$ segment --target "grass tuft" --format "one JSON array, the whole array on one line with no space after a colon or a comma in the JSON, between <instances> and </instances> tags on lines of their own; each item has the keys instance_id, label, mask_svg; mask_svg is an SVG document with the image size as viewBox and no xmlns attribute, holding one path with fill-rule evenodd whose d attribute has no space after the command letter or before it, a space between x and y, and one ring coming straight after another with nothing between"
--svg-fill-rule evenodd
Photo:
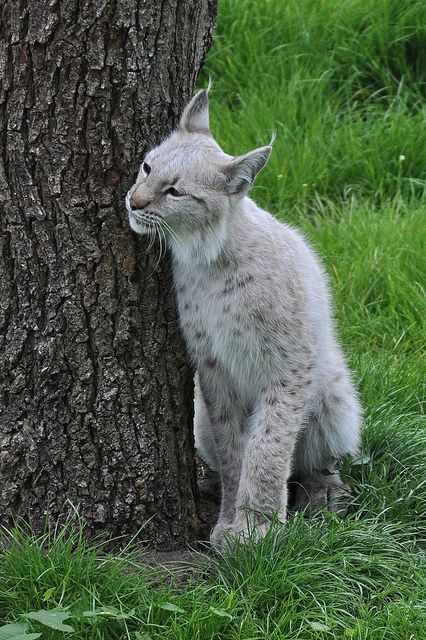
<instances>
[{"instance_id":1,"label":"grass tuft","mask_svg":"<svg viewBox=\"0 0 426 640\"><path fill-rule=\"evenodd\" d=\"M396 0L351 0L347 2L307 0L289 2L245 0L236 3L229 0L222 0L214 48L207 61L200 84L205 84L208 73L214 81L211 97L213 134L228 153L237 154L267 143L274 128L278 134L271 159L255 192L266 208L278 211L283 204L313 204L317 199L367 197L379 202L388 197L425 198L426 161L424 128L426 115L424 96L426 91L426 8L425 3Z\"/></svg>"}]
</instances>

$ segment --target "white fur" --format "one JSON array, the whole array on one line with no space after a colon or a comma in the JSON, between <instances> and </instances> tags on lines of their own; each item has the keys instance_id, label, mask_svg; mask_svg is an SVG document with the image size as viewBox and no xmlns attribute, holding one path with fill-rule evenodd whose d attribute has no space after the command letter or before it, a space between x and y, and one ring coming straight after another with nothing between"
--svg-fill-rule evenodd
<instances>
[{"instance_id":1,"label":"white fur","mask_svg":"<svg viewBox=\"0 0 426 640\"><path fill-rule=\"evenodd\" d=\"M224 532L241 533L247 528L247 513L264 533L266 518L274 512L285 518L287 500L286 483L291 473L298 478L312 503L319 494L328 499L341 495L343 485L337 472L329 481L322 472L345 454L356 452L359 439L360 407L334 331L327 278L313 251L299 233L277 220L246 196L256 175L267 161L271 147L263 147L237 158L226 155L212 138L208 126L207 92L200 92L185 109L179 129L144 159L151 169L148 175L141 171L126 200L131 228L139 233L147 232L142 223L157 222L165 231L172 250L174 279L181 327L197 374L199 389L196 402L195 434L197 446L208 463L220 472L222 483L222 504L220 517L212 535L213 540L220 543ZM129 197L135 193L146 206L140 211L131 211Z\"/></svg>"}]
</instances>

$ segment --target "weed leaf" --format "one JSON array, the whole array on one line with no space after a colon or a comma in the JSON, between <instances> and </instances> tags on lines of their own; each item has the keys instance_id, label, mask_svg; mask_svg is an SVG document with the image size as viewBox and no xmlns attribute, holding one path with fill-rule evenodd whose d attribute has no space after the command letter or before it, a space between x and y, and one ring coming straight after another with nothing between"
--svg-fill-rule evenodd
<instances>
[{"instance_id":1,"label":"weed leaf","mask_svg":"<svg viewBox=\"0 0 426 640\"><path fill-rule=\"evenodd\" d=\"M317 622L313 622L309 621L309 624L313 630L318 631L328 631L332 628L330 626Z\"/></svg>"},{"instance_id":2,"label":"weed leaf","mask_svg":"<svg viewBox=\"0 0 426 640\"><path fill-rule=\"evenodd\" d=\"M0 640L35 640L41 636L41 633L27 633L28 629L28 625L24 623L12 623L0 627Z\"/></svg>"},{"instance_id":3,"label":"weed leaf","mask_svg":"<svg viewBox=\"0 0 426 640\"><path fill-rule=\"evenodd\" d=\"M161 609L168 611L179 613L185 613L185 611L181 608L174 604L172 603L166 602L160 605L159 605Z\"/></svg>"},{"instance_id":4,"label":"weed leaf","mask_svg":"<svg viewBox=\"0 0 426 640\"><path fill-rule=\"evenodd\" d=\"M233 617L229 612L228 612L222 609L218 609L212 606L210 606L209 609L211 611L216 615L221 617L225 617L231 619L232 621Z\"/></svg>"},{"instance_id":5,"label":"weed leaf","mask_svg":"<svg viewBox=\"0 0 426 640\"><path fill-rule=\"evenodd\" d=\"M100 616L112 618L118 620L122 620L131 618L135 614L135 609L133 609L127 613L122 613L116 608L112 606L106 606L88 611L84 611L82 615L87 618L95 617Z\"/></svg>"},{"instance_id":6,"label":"weed leaf","mask_svg":"<svg viewBox=\"0 0 426 640\"><path fill-rule=\"evenodd\" d=\"M367 453L362 453L358 455L353 457L351 461L352 466L359 466L364 465L369 463L371 459L370 455Z\"/></svg>"},{"instance_id":7,"label":"weed leaf","mask_svg":"<svg viewBox=\"0 0 426 640\"><path fill-rule=\"evenodd\" d=\"M34 620L50 628L61 631L74 632L74 628L69 625L63 623L63 621L69 618L70 614L66 612L56 611L40 610L36 612L30 612L22 615L27 618Z\"/></svg>"},{"instance_id":8,"label":"weed leaf","mask_svg":"<svg viewBox=\"0 0 426 640\"><path fill-rule=\"evenodd\" d=\"M48 602L50 601L55 590L55 589L56 588L52 587L48 589L47 589L43 596L42 602Z\"/></svg>"}]
</instances>

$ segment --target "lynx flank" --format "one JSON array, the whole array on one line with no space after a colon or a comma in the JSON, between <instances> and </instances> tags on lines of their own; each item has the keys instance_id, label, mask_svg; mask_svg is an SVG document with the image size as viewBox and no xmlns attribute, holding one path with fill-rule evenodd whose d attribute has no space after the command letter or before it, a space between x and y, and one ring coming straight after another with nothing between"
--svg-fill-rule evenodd
<instances>
[{"instance_id":1,"label":"lynx flank","mask_svg":"<svg viewBox=\"0 0 426 640\"><path fill-rule=\"evenodd\" d=\"M269 145L235 158L225 154L213 139L209 127L207 91L197 93L184 110L178 129L146 155L135 184L125 197L131 229L140 234L157 234L171 246L174 278L181 327L197 374L195 425L196 445L208 464L220 474L222 490L221 511L210 540L221 545L225 534L240 535L253 527L259 536L265 533L272 513L285 520L287 508L287 482L290 476L298 481L294 506L339 508L346 491L335 464L344 454L357 452L360 423L360 408L342 352L335 337L327 279L312 249L296 231L281 223L246 196L271 152Z\"/></svg>"}]
</instances>

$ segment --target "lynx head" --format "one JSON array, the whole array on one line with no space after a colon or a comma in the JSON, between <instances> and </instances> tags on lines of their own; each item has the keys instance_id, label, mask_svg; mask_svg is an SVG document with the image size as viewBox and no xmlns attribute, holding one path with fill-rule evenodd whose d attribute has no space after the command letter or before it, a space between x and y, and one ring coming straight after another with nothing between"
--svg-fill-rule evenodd
<instances>
[{"instance_id":1,"label":"lynx head","mask_svg":"<svg viewBox=\"0 0 426 640\"><path fill-rule=\"evenodd\" d=\"M131 229L140 234L150 233L154 230L167 235L173 244L178 237L183 244L201 234L207 241L207 235L224 226L234 210L236 203L246 195L253 183L256 176L266 163L272 147L266 146L237 157L232 157L224 153L212 137L209 126L208 97L205 89L195 95L183 111L178 128L161 144L147 153L141 166L136 181L126 196L126 203Z\"/></svg>"}]
</instances>

